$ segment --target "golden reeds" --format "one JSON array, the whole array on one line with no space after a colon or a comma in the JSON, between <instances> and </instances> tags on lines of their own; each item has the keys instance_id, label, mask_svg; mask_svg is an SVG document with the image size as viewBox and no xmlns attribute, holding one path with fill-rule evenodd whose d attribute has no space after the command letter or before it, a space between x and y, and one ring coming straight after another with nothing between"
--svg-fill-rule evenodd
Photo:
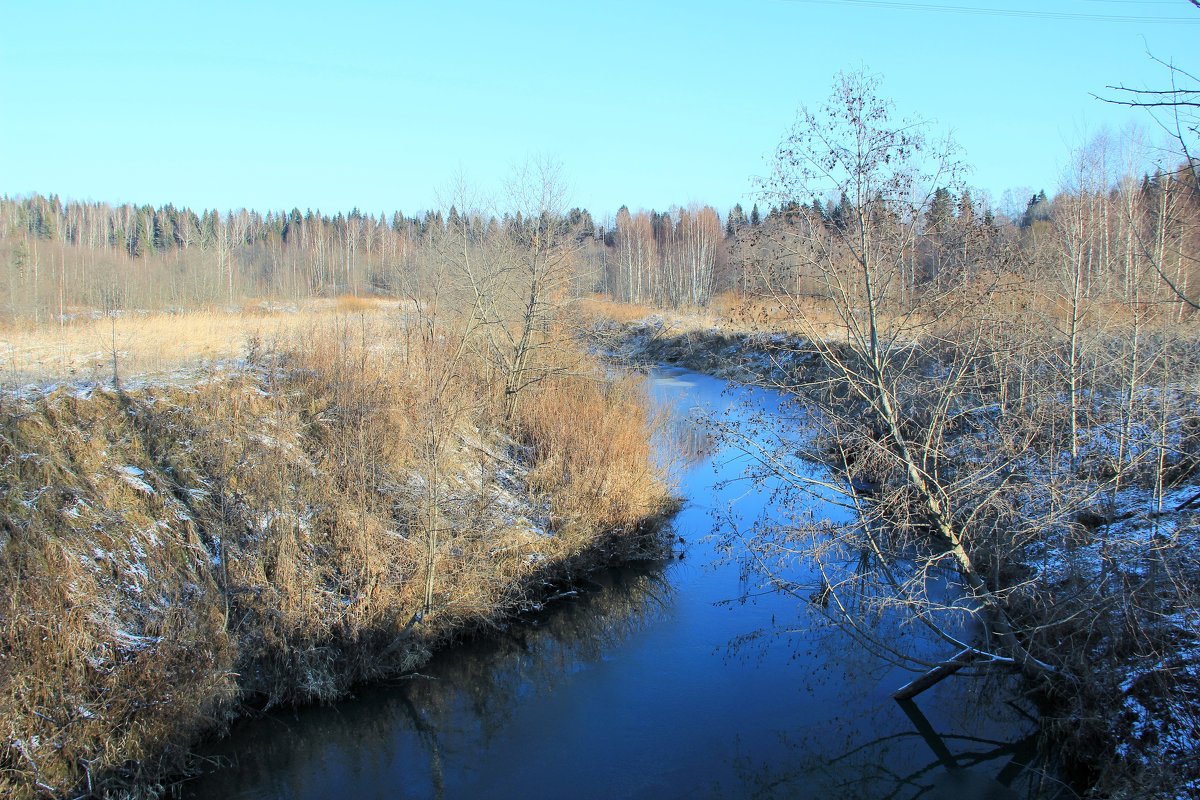
<instances>
[{"instance_id":1,"label":"golden reeds","mask_svg":"<svg viewBox=\"0 0 1200 800\"><path fill-rule=\"evenodd\" d=\"M115 325L146 346L147 362L124 355L127 375L219 350L240 360L216 379L172 381L141 389L65 388L28 398L0 396L0 609L0 720L8 743L0 746L0 793L15 797L142 787L185 765L188 744L236 714L240 697L271 703L333 699L355 681L413 668L438 644L520 606L530 591L584 561L614 530L631 541L639 522L660 510L666 497L649 465L644 407L635 382L607 380L594 366L545 381L527 396L510 434L498 428L500 395L487 383L487 364L470 359L455 394L428 394L412 370L449 352L435 336L429 360L412 353L424 340L406 335L402 316L376 313L343 314L331 309L248 319L202 314L94 322L67 329L78 346ZM450 404L461 410L441 447L437 491L430 491L420 425ZM155 356L148 340L185 329L191 342ZM420 509L430 496L445 530L432 538ZM424 582L431 577L433 608L424 607ZM273 330L258 323L287 320Z\"/></svg>"}]
</instances>

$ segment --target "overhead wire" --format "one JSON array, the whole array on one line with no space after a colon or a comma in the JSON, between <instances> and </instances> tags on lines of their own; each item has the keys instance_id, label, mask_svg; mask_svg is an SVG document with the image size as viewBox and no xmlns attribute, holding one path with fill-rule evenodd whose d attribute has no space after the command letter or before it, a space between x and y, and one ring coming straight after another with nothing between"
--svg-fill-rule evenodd
<instances>
[{"instance_id":1,"label":"overhead wire","mask_svg":"<svg viewBox=\"0 0 1200 800\"><path fill-rule=\"evenodd\" d=\"M940 13L1069 21L1076 22L1098 22L1187 25L1200 24L1200 16L1193 18L1169 16L1152 16L1137 14L1115 14L986 7L907 2L899 0L788 0L788 2L827 5L854 6ZM1122 0L1092 0L1098 2L1116 3ZM1141 7L1145 2L1137 2Z\"/></svg>"}]
</instances>

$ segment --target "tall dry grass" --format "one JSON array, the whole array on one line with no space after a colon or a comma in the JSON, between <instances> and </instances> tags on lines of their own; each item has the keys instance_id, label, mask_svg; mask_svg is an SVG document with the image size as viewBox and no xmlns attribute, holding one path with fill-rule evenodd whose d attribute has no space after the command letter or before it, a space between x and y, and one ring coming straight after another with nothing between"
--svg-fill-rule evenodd
<instances>
[{"instance_id":1,"label":"tall dry grass","mask_svg":"<svg viewBox=\"0 0 1200 800\"><path fill-rule=\"evenodd\" d=\"M132 409L117 395L103 393L85 400L60 391L34 407L10 401L0 403L0 512L3 522L0 576L6 595L0 635L4 657L0 671L0 720L8 743L0 753L0 792L20 798L100 785L106 775L136 776L143 760L176 757L190 739L221 716L220 707L234 699L235 650L224 620L224 604L207 548L175 476L156 466L156 444L144 437Z\"/></svg>"},{"instance_id":2,"label":"tall dry grass","mask_svg":"<svg viewBox=\"0 0 1200 800\"><path fill-rule=\"evenodd\" d=\"M384 303L381 299L369 296L344 294L336 298L336 311L343 313L361 313L379 310Z\"/></svg>"},{"instance_id":3,"label":"tall dry grass","mask_svg":"<svg viewBox=\"0 0 1200 800\"><path fill-rule=\"evenodd\" d=\"M648 463L644 408L634 383L606 381L600 371L548 381L527 397L512 433L497 429L500 394L488 384L486 364L464 362L455 393L429 393L413 370L447 357L449 329L434 337L432 351L395 316L360 314L329 317L268 337L252 336L239 369L209 381L159 384L138 390L62 389L38 396L0 395L0 583L6 590L0 618L0 713L0 794L20 798L128 790L145 793L155 781L186 766L188 746L204 731L219 729L246 702L269 704L333 699L354 682L414 668L434 647L525 604L532 593L618 542L639 543L638 524L661 509L665 495ZM440 453L437 492L430 492L420 425L450 405L460 410ZM421 504L432 496L441 531L432 539ZM432 578L434 606L425 609L423 586Z\"/></svg>"},{"instance_id":4,"label":"tall dry grass","mask_svg":"<svg viewBox=\"0 0 1200 800\"><path fill-rule=\"evenodd\" d=\"M637 304L612 300L603 295L592 295L579 301L577 305L583 317L589 321L610 320L622 323L638 322L655 313L662 311L648 304Z\"/></svg>"},{"instance_id":5,"label":"tall dry grass","mask_svg":"<svg viewBox=\"0 0 1200 800\"><path fill-rule=\"evenodd\" d=\"M556 520L566 527L580 526L589 534L598 528L613 531L630 531L663 508L665 500L664 479L654 465L647 434L649 423L643 382L633 378L605 379L597 370L591 374L573 374L549 379L518 408L517 431L532 447L533 457L530 485L548 497Z\"/></svg>"},{"instance_id":6,"label":"tall dry grass","mask_svg":"<svg viewBox=\"0 0 1200 800\"><path fill-rule=\"evenodd\" d=\"M718 329L728 334L749 333L766 329L786 333L806 333L814 330L823 333L835 332L841 324L831 304L821 298L805 296L774 298L758 296L742 296L736 293L726 292L715 296L707 307L690 309L666 309L643 304L634 304L614 301L598 296L580 302L583 317L593 326L600 321L609 320L625 325L641 322L652 316L662 319L671 333L679 335Z\"/></svg>"},{"instance_id":7,"label":"tall dry grass","mask_svg":"<svg viewBox=\"0 0 1200 800\"><path fill-rule=\"evenodd\" d=\"M61 325L20 321L0 330L0 386L72 380L106 382L112 379L115 353L116 367L121 379L149 379L185 375L209 364L241 358L248 340L282 340L317 326L332 326L336 319L354 316L384 316L398 308L398 302L363 298L307 301L303 306L282 306L266 302L248 303L238 314L220 310L198 310L179 313L125 313L114 317L82 316Z\"/></svg>"}]
</instances>

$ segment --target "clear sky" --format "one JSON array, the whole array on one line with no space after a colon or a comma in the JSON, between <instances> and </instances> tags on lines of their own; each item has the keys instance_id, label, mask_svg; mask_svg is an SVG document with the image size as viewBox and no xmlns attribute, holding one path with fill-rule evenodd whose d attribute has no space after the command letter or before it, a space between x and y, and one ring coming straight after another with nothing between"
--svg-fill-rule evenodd
<instances>
[{"instance_id":1,"label":"clear sky","mask_svg":"<svg viewBox=\"0 0 1200 800\"><path fill-rule=\"evenodd\" d=\"M1146 118L1092 99L1110 84L1161 86L1166 74L1146 53L1198 68L1200 11L1184 0L928 0L916 3L863 0L755 0L715 2L465 2L111 3L3 1L0 29L0 193L57 193L65 198L205 207L416 212L437 205L456 174L493 193L514 163L536 155L560 160L573 203L604 219L622 204L644 209L706 201L721 210L754 200L754 182L801 104L816 105L828 95L836 71L865 67L884 76L884 89L903 115L921 115L952 131L974 169L969 181L999 199L1005 189L1055 189L1072 150L1094 134Z\"/></svg>"}]
</instances>

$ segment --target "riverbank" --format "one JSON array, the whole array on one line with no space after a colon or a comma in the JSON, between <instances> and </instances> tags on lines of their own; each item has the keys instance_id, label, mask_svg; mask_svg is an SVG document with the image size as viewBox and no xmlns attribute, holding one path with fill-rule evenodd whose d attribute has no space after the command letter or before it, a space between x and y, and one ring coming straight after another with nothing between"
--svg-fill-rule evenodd
<instances>
[{"instance_id":1,"label":"riverbank","mask_svg":"<svg viewBox=\"0 0 1200 800\"><path fill-rule=\"evenodd\" d=\"M1056 668L1055 677L1030 685L1042 700L1044 746L1061 756L1063 773L1077 789L1098 797L1184 797L1200 786L1196 749L1200 668L1200 619L1193 589L1200 574L1200 512L1196 510L1197 482L1187 431L1194 414L1186 390L1178 390L1155 428L1148 421L1129 441L1123 457L1144 466L1115 480L1106 462L1116 452L1114 428L1102 415L1104 399L1097 397L1079 436L1079 455L1072 466L1041 455L1054 435L1031 432L1028 444L1017 446L1002 473L989 458L1005 445L993 432L1002 424L1018 430L1027 422L975 414L970 424L952 427L939 451L938 474L958 491L974 479L993 493L975 514L996 520L989 530L1010 532L1001 561L993 533L970 543L971 555L994 569L997 595L1024 632L1030 650ZM802 400L810 392L828 391L833 372L801 335L767 325L745 326L661 311L635 319L627 311L621 321L596 321L596 348L628 363L671 363L746 383L771 386ZM859 471L859 484L871 496L888 491L893 476ZM931 352L907 363L919 372L942 374L941 354ZM1053 395L1042 395L1035 410L1044 419L1057 419ZM832 467L848 473L845 448L826 449ZM923 414L920 396L912 396L909 413ZM866 413L844 398L847 414ZM989 469L1005 476L1003 481L989 481Z\"/></svg>"},{"instance_id":2,"label":"riverbank","mask_svg":"<svg viewBox=\"0 0 1200 800\"><path fill-rule=\"evenodd\" d=\"M0 583L6 587L0 709L8 741L0 755L0 793L16 798L124 792L153 796L163 780L188 768L190 748L200 735L219 730L247 707L331 701L357 682L405 673L458 636L495 625L554 591L558 583L602 565L656 551L655 522L671 507L666 489L649 456L644 405L635 382L608 378L581 356L571 356L571 374L551 375L525 394L511 420L501 420L495 386L466 361L450 369L386 322L357 321L282 342L251 341L243 360L167 382L28 386L0 397Z\"/></svg>"},{"instance_id":3,"label":"riverbank","mask_svg":"<svg viewBox=\"0 0 1200 800\"><path fill-rule=\"evenodd\" d=\"M783 594L763 594L744 604L737 602L747 578L721 547L731 511L742 519L787 512L772 500L777 481L753 486L739 479L746 462L730 443L708 438L714 424L739 427L752 436L756 419L789 412L778 393L723 381L679 368L654 368L643 378L659 425L653 438L663 458L672 460L672 485L684 502L671 524L675 556L600 572L581 583L576 594L499 631L444 649L410 678L353 690L353 697L334 706L277 710L235 726L229 737L203 753L226 766L181 788L185 800L322 800L329 797L571 797L580 800L675 797L928 797L950 781L974 798L991 789L1037 798L1038 770L1004 767L1029 744L1030 720L995 697L1010 697L1014 682L1006 675L946 682L921 698L920 717L938 733L924 740L888 692L909 674L819 623L797 627L795 599ZM936 645L911 628L894 630L897 640L938 653ZM951 752L962 767L949 774L934 760L929 747ZM808 504L820 516L839 513L837 507Z\"/></svg>"}]
</instances>

